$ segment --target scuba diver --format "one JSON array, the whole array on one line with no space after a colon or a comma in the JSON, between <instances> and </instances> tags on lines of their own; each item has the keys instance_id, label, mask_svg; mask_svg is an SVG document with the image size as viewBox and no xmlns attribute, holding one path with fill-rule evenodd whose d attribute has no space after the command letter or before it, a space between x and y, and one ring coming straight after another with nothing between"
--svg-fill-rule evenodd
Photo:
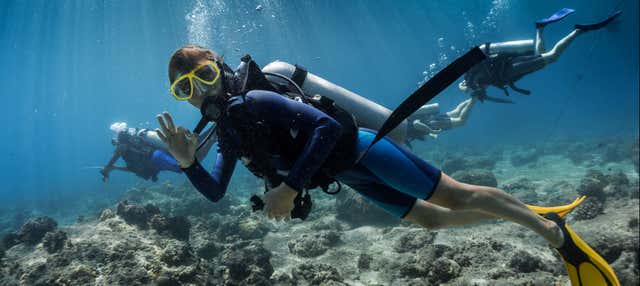
<instances>
[{"instance_id":1,"label":"scuba diver","mask_svg":"<svg viewBox=\"0 0 640 286\"><path fill-rule=\"evenodd\" d=\"M556 43L552 50L546 51L543 39L543 31L546 25L557 22L576 11L565 7L549 17L536 22L536 32L535 45L533 39L493 43L485 43L479 47L489 56L484 62L475 66L466 73L463 80L459 85L459 89L482 101L487 100L502 103L514 103L509 100L486 95L486 87L492 86L502 89L505 95L509 96L507 86L519 93L529 95L530 91L518 87L513 84L526 75L535 72L556 61L567 47L572 43L575 38L586 32L600 29L608 25L620 15L622 11L617 11L602 21L592 24L576 24L573 31Z\"/></svg>"},{"instance_id":2,"label":"scuba diver","mask_svg":"<svg viewBox=\"0 0 640 286\"><path fill-rule=\"evenodd\" d=\"M145 129L127 128L127 124L123 122L116 122L111 125L110 129L117 133L117 138L112 139L112 143L116 148L109 162L100 170L100 174L103 176L102 180L106 181L109 177L111 171L116 170L133 173L138 176L146 180L150 179L154 182L158 181L157 174L164 170L180 173L181 171L175 159L169 154L164 145L157 136L155 131ZM126 162L126 166L116 166L115 163L120 157Z\"/></svg>"},{"instance_id":3,"label":"scuba diver","mask_svg":"<svg viewBox=\"0 0 640 286\"><path fill-rule=\"evenodd\" d=\"M318 187L326 191L330 183L344 183L392 215L427 228L439 228L495 219L505 219L529 228L541 236L561 253L573 280L599 278L618 286L615 275L609 266L573 232L562 218L583 201L583 197L566 206L548 207L527 206L514 197L496 188L460 183L397 144L389 137L378 138L377 131L360 127L352 114L356 110L336 105L337 101L326 95L332 92L318 87L322 85L307 74L298 77L298 84L290 77L275 73L263 72L249 56L243 57L239 68L235 72L211 50L197 46L184 46L172 55L169 65L170 90L175 99L187 101L201 112L202 118L193 132L182 126L177 126L168 111L156 117L160 126L156 131L196 189L209 200L217 202L224 196L238 159L255 175L265 180L267 186L262 207L264 213L269 219L286 220L297 217L306 218L295 211L299 207L310 207L309 190ZM216 162L211 173L207 172L195 155L198 149L198 134L209 122L214 122L219 146ZM455 73L437 85L443 88L434 88L436 94L463 73ZM465 63L459 59L442 71L462 70ZM280 78L290 84L280 84L268 77ZM306 84L307 90L300 89L300 83ZM439 80L444 78L437 75L433 78Z\"/></svg>"},{"instance_id":4,"label":"scuba diver","mask_svg":"<svg viewBox=\"0 0 640 286\"><path fill-rule=\"evenodd\" d=\"M117 137L112 139L112 143L116 148L109 162L99 171L102 176L102 180L106 182L109 177L110 173L114 170L130 172L146 180L157 181L157 176L160 171L169 171L177 173L182 173L176 161L170 154L154 130L128 128L126 122L115 122L109 128L116 133ZM215 140L210 140L207 146L202 147L198 157L203 158L206 154ZM121 158L125 161L125 166L119 166L115 165L116 161ZM211 129L204 134L210 135Z\"/></svg>"},{"instance_id":5,"label":"scuba diver","mask_svg":"<svg viewBox=\"0 0 640 286\"><path fill-rule=\"evenodd\" d=\"M474 96L457 105L454 109L441 115L439 108L439 104L437 103L428 104L421 107L416 111L414 116L409 120L412 124L413 128L426 133L433 138L437 138L440 133L445 130L449 130L458 127L463 126L466 122L473 106L474 106L477 100ZM419 117L423 119L414 119Z\"/></svg>"}]
</instances>

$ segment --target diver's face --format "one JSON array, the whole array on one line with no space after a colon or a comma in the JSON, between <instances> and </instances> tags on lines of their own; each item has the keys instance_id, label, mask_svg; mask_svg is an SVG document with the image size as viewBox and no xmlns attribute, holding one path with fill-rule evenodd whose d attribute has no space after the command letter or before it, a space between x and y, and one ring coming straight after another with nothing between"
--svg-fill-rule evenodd
<instances>
[{"instance_id":1,"label":"diver's face","mask_svg":"<svg viewBox=\"0 0 640 286\"><path fill-rule=\"evenodd\" d=\"M190 104L199 109L202 105L206 97L211 96L219 96L222 92L222 83L221 83L223 79L219 79L213 85L208 85L204 83L197 80L192 80L193 88L193 92L191 97L187 100ZM172 82L176 79L190 72L197 67L209 63L213 60L206 57L199 57L198 61L195 61L187 67L190 70L179 70L174 73L175 75ZM194 51L188 49L183 52L188 53L194 53ZM198 58L198 57L194 55L193 58Z\"/></svg>"}]
</instances>

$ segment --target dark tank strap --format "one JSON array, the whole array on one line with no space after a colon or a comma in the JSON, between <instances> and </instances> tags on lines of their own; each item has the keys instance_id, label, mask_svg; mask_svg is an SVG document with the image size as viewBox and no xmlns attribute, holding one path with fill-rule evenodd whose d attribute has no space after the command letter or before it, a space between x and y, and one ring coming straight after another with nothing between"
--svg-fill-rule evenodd
<instances>
[{"instance_id":1,"label":"dark tank strap","mask_svg":"<svg viewBox=\"0 0 640 286\"><path fill-rule=\"evenodd\" d=\"M301 66L296 64L295 67L295 69L291 77L291 78L298 86L302 87L302 86L304 83L308 73L306 69L305 68Z\"/></svg>"}]
</instances>

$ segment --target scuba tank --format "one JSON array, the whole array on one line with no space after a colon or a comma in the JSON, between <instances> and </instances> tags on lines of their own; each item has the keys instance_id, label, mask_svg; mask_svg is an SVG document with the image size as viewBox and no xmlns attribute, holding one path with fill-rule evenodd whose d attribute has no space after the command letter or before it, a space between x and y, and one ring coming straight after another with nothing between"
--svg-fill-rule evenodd
<instances>
[{"instance_id":1,"label":"scuba tank","mask_svg":"<svg viewBox=\"0 0 640 286\"><path fill-rule=\"evenodd\" d=\"M277 74L290 78L307 94L312 95L318 95L330 99L338 105L348 111L355 116L358 126L375 130L379 130L382 125L385 121L390 116L392 111L385 107L342 87L333 83L305 70L299 66L280 61L275 61L265 66L262 70L263 72ZM387 135L399 145L404 145L407 141L408 123L406 120Z\"/></svg>"},{"instance_id":2,"label":"scuba tank","mask_svg":"<svg viewBox=\"0 0 640 286\"><path fill-rule=\"evenodd\" d=\"M526 40L519 40L503 42L492 43L488 43L480 45L479 48L484 51L487 56L491 54L507 54L511 56L516 56L533 55L535 51L534 43L534 39L528 39ZM486 48L488 44L488 49Z\"/></svg>"}]
</instances>

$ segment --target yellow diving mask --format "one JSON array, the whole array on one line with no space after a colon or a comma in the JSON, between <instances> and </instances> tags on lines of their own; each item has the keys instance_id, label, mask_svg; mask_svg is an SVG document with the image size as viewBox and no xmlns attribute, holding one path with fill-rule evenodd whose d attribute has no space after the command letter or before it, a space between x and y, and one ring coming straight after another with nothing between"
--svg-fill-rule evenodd
<instances>
[{"instance_id":1,"label":"yellow diving mask","mask_svg":"<svg viewBox=\"0 0 640 286\"><path fill-rule=\"evenodd\" d=\"M215 84L219 79L221 73L217 63L213 61L208 61L205 63L198 66L192 70L190 72L179 77L171 84L170 89L173 96L178 100L187 100L192 98L196 82L194 80L206 85L211 86Z\"/></svg>"}]
</instances>

